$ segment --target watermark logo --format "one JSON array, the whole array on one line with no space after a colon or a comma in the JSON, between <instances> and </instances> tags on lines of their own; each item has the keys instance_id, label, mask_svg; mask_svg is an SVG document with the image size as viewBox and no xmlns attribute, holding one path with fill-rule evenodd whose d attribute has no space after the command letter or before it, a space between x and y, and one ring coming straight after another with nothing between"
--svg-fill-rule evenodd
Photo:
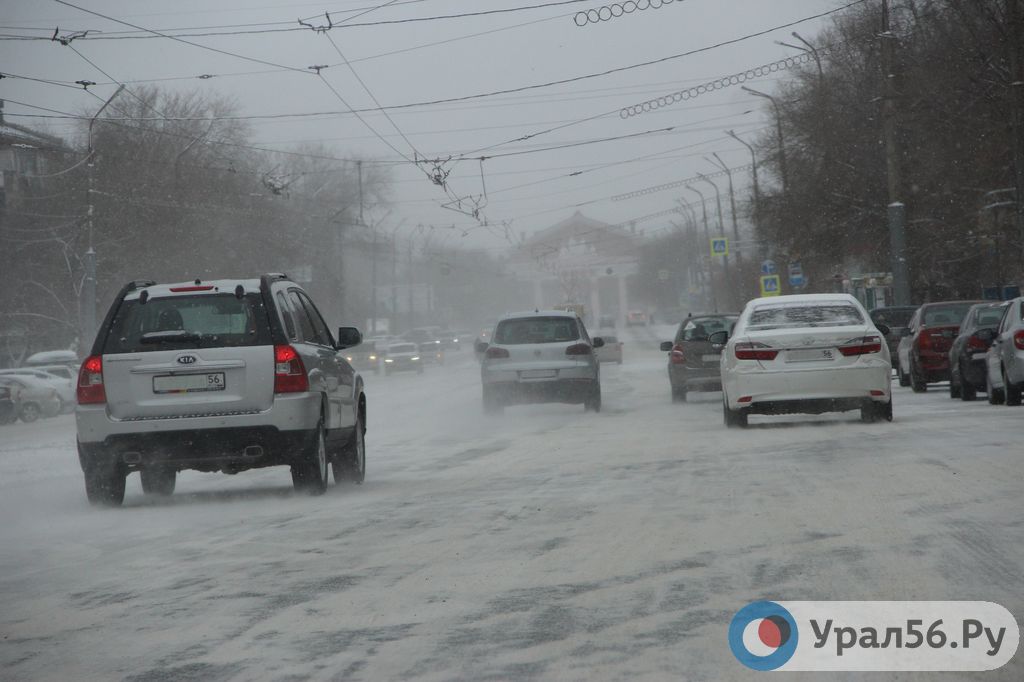
<instances>
[{"instance_id":1,"label":"watermark logo","mask_svg":"<svg viewBox=\"0 0 1024 682\"><path fill-rule=\"evenodd\" d=\"M739 661L754 670L763 671L775 670L788 662L796 651L799 638L797 623L789 611L778 603L767 601L759 601L747 605L734 616L729 629L729 643L732 651Z\"/></svg>"},{"instance_id":2,"label":"watermark logo","mask_svg":"<svg viewBox=\"0 0 1024 682\"><path fill-rule=\"evenodd\" d=\"M734 617L729 627L728 639L731 650L743 665L758 671L971 671L995 670L1007 664L1015 655L1020 637L1017 621L1007 609L992 602L924 601L915 602L865 601L809 602L805 601L758 601L743 607Z\"/></svg>"}]
</instances>

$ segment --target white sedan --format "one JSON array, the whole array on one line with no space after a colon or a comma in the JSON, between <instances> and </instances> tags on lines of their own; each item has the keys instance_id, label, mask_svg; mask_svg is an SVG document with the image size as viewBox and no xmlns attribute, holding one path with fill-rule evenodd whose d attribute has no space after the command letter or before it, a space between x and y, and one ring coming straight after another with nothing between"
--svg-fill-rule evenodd
<instances>
[{"instance_id":1,"label":"white sedan","mask_svg":"<svg viewBox=\"0 0 1024 682\"><path fill-rule=\"evenodd\" d=\"M884 336L887 330L876 327L863 307L854 297L846 294L810 294L754 299L747 304L730 337L725 331L711 335L711 342L725 347L721 357L724 415L726 426L745 426L749 414L819 413L860 409L863 421L892 420L891 360Z\"/></svg>"}]
</instances>

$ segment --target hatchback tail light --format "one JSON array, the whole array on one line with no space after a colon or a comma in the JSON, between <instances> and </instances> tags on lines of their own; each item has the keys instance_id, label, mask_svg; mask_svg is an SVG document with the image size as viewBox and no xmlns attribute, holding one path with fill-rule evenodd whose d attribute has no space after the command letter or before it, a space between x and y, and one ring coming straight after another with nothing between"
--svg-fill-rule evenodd
<instances>
[{"instance_id":1,"label":"hatchback tail light","mask_svg":"<svg viewBox=\"0 0 1024 682\"><path fill-rule=\"evenodd\" d=\"M882 339L878 336L867 336L852 339L841 345L838 349L843 356L856 356L881 352L882 348Z\"/></svg>"},{"instance_id":2,"label":"hatchback tail light","mask_svg":"<svg viewBox=\"0 0 1024 682\"><path fill-rule=\"evenodd\" d=\"M301 358L295 349L289 345L279 345L274 347L275 359L275 370L274 393L294 393L305 392L309 390L308 378Z\"/></svg>"},{"instance_id":3,"label":"hatchback tail light","mask_svg":"<svg viewBox=\"0 0 1024 682\"><path fill-rule=\"evenodd\" d=\"M1015 347L1019 350L1024 350L1024 330L1020 330L1014 333L1014 343Z\"/></svg>"},{"instance_id":4,"label":"hatchback tail light","mask_svg":"<svg viewBox=\"0 0 1024 682\"><path fill-rule=\"evenodd\" d=\"M510 354L508 350L504 348L492 346L486 350L485 357L489 359L502 359L509 358Z\"/></svg>"},{"instance_id":5,"label":"hatchback tail light","mask_svg":"<svg viewBox=\"0 0 1024 682\"><path fill-rule=\"evenodd\" d=\"M686 359L683 347L677 343L672 349L669 356L669 363L676 365L685 364Z\"/></svg>"},{"instance_id":6,"label":"hatchback tail light","mask_svg":"<svg viewBox=\"0 0 1024 682\"><path fill-rule=\"evenodd\" d=\"M779 349L774 349L767 345L759 342L739 342L734 347L735 357L740 360L747 360L770 361L775 359L779 353Z\"/></svg>"},{"instance_id":7,"label":"hatchback tail light","mask_svg":"<svg viewBox=\"0 0 1024 682\"><path fill-rule=\"evenodd\" d=\"M580 343L569 346L565 351L566 355L573 356L577 356L592 355L592 349L590 345L585 343Z\"/></svg>"},{"instance_id":8,"label":"hatchback tail light","mask_svg":"<svg viewBox=\"0 0 1024 682\"><path fill-rule=\"evenodd\" d=\"M94 355L87 358L83 363L80 369L76 394L78 404L106 404L106 398L103 377L103 364L101 355Z\"/></svg>"}]
</instances>

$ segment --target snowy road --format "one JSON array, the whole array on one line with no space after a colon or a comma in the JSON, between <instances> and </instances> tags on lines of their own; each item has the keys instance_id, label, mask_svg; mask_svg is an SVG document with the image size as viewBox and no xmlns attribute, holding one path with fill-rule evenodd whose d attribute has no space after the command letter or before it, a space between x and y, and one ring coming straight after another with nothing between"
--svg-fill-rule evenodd
<instances>
[{"instance_id":1,"label":"snowy road","mask_svg":"<svg viewBox=\"0 0 1024 682\"><path fill-rule=\"evenodd\" d=\"M167 502L145 499L133 474L123 510L99 511L88 508L75 452L72 417L0 428L0 678L12 680L446 679L705 680L756 679L730 654L725 633L733 613L752 600L987 600L1004 604L1019 620L1024 611L1024 481L1020 440L1021 409L951 401L942 388L920 396L895 388L895 423L862 425L854 415L752 419L749 431L724 430L718 393L671 405L659 338L645 328L626 338L626 363L603 368L605 410L597 415L563 405L509 408L503 417L482 417L478 373L470 354L422 376L369 377L368 479L364 486L335 486L321 499L293 495L286 468L228 475L180 474L177 494ZM1003 669L954 679L1024 680L1023 653ZM932 679L935 674L901 674L900 680ZM897 679L873 674L828 679Z\"/></svg>"}]
</instances>

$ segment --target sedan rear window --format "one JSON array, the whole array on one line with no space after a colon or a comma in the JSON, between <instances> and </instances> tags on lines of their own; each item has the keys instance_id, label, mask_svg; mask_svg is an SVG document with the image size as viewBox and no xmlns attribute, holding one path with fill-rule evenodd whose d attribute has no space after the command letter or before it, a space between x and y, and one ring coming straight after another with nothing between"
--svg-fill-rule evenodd
<instances>
[{"instance_id":1,"label":"sedan rear window","mask_svg":"<svg viewBox=\"0 0 1024 682\"><path fill-rule=\"evenodd\" d=\"M211 347L271 345L271 337L266 313L259 295L252 292L239 299L232 294L213 294L151 298L144 304L137 300L124 301L120 306L104 343L103 354L134 353L167 350Z\"/></svg>"},{"instance_id":2,"label":"sedan rear window","mask_svg":"<svg viewBox=\"0 0 1024 682\"><path fill-rule=\"evenodd\" d=\"M751 329L765 329L811 327L858 326L865 324L864 318L857 308L851 305L842 303L825 303L821 304L795 304L759 307L752 312L748 326Z\"/></svg>"},{"instance_id":3,"label":"sedan rear window","mask_svg":"<svg viewBox=\"0 0 1024 682\"><path fill-rule=\"evenodd\" d=\"M923 311L923 323L925 326L948 325L959 325L962 321L974 303L966 303L964 304L929 307Z\"/></svg>"},{"instance_id":4,"label":"sedan rear window","mask_svg":"<svg viewBox=\"0 0 1024 682\"><path fill-rule=\"evenodd\" d=\"M683 341L707 341L710 334L720 331L730 332L736 323L736 318L716 317L706 317L704 318L694 318L686 321L683 327L680 340Z\"/></svg>"},{"instance_id":5,"label":"sedan rear window","mask_svg":"<svg viewBox=\"0 0 1024 682\"><path fill-rule=\"evenodd\" d=\"M493 339L494 343L504 345L536 344L565 342L577 340L581 337L576 320L565 317L534 317L517 319L505 320L499 323L495 331Z\"/></svg>"}]
</instances>

